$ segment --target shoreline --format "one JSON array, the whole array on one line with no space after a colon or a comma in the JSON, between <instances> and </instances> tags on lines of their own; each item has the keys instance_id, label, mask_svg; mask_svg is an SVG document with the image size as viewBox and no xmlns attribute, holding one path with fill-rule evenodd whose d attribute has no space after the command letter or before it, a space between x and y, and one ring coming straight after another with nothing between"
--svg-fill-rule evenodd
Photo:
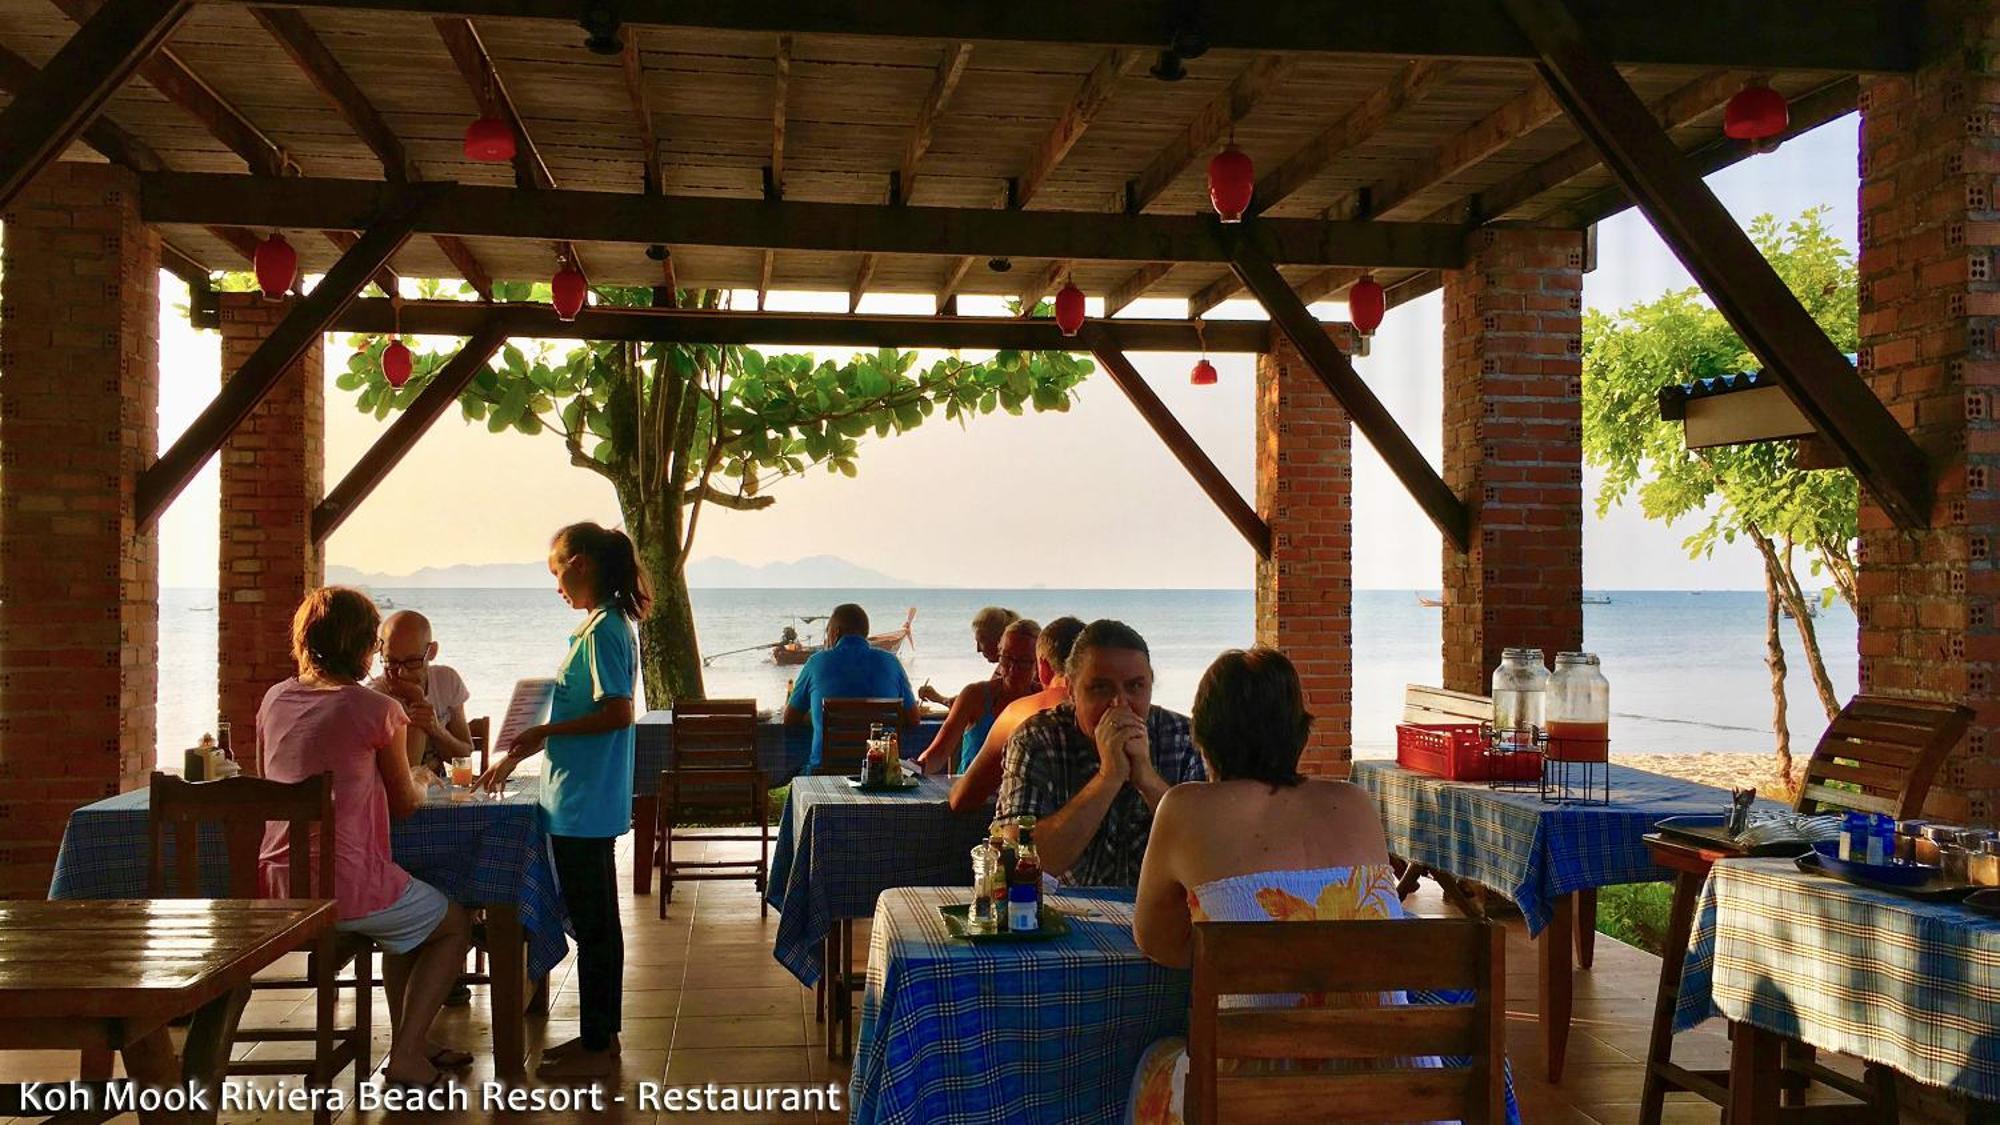
<instances>
[{"instance_id":1,"label":"shoreline","mask_svg":"<svg viewBox=\"0 0 2000 1125\"><path fill-rule=\"evenodd\" d=\"M1725 789L1754 786L1759 796L1783 802L1790 801L1789 790L1779 777L1777 755L1771 751L1760 753L1704 751L1678 754L1613 754L1613 763L1663 775Z\"/></svg>"}]
</instances>

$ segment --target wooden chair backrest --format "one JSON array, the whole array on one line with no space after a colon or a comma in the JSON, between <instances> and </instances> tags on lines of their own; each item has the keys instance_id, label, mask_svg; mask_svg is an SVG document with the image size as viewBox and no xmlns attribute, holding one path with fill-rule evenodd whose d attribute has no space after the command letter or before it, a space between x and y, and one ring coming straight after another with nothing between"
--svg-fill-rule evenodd
<instances>
[{"instance_id":1,"label":"wooden chair backrest","mask_svg":"<svg viewBox=\"0 0 2000 1125\"><path fill-rule=\"evenodd\" d=\"M1855 696L1840 712L1813 751L1793 805L1798 812L1856 811L1887 814L1902 820L1920 815L1931 785L1948 754L1966 732L1974 713L1966 706L1864 694ZM1842 782L1858 789L1834 788L1829 782Z\"/></svg>"},{"instance_id":2,"label":"wooden chair backrest","mask_svg":"<svg viewBox=\"0 0 2000 1125\"><path fill-rule=\"evenodd\" d=\"M472 744L477 771L483 776L489 766L491 751L491 720L487 715L468 721L468 733Z\"/></svg>"},{"instance_id":3,"label":"wooden chair backrest","mask_svg":"<svg viewBox=\"0 0 2000 1125\"><path fill-rule=\"evenodd\" d=\"M1315 1121L1505 1121L1504 1035L1505 1003L1504 929L1488 920L1426 919L1284 922L1197 923L1194 927L1193 981L1186 1102L1189 1123L1294 1122L1308 1106ZM1367 994L1417 989L1470 993L1471 1003L1333 1007L1219 1008L1221 996L1323 992ZM1299 1069L1219 1074L1217 1062L1222 1059L1353 1060L1368 1067L1345 1072ZM1424 1056L1469 1059L1469 1065L1421 1068L1409 1064Z\"/></svg>"},{"instance_id":4,"label":"wooden chair backrest","mask_svg":"<svg viewBox=\"0 0 2000 1125\"><path fill-rule=\"evenodd\" d=\"M155 897L201 897L199 831L203 824L219 824L223 828L227 854L229 898L254 899L262 896L259 855L268 822L288 822L290 884L294 897L334 898L333 777L329 772L288 784L245 775L196 784L155 771L150 780L148 819L151 851L148 892ZM165 867L163 841L168 830L174 833L175 869L171 882ZM318 878L313 880L311 868L315 850L318 855ZM328 844L314 849L316 831Z\"/></svg>"},{"instance_id":5,"label":"wooden chair backrest","mask_svg":"<svg viewBox=\"0 0 2000 1125\"><path fill-rule=\"evenodd\" d=\"M672 709L676 724L683 718L721 715L748 715L754 719L757 713L757 701L753 698L729 698L721 699L676 700Z\"/></svg>"},{"instance_id":6,"label":"wooden chair backrest","mask_svg":"<svg viewBox=\"0 0 2000 1125\"><path fill-rule=\"evenodd\" d=\"M754 712L734 714L685 714L677 709L674 719L672 768L675 772L724 769L738 770L755 768L757 764L757 722Z\"/></svg>"},{"instance_id":7,"label":"wooden chair backrest","mask_svg":"<svg viewBox=\"0 0 2000 1125\"><path fill-rule=\"evenodd\" d=\"M1492 701L1489 697L1458 692L1436 687L1407 684L1403 722L1415 724L1436 725L1491 722L1493 715Z\"/></svg>"},{"instance_id":8,"label":"wooden chair backrest","mask_svg":"<svg viewBox=\"0 0 2000 1125\"><path fill-rule=\"evenodd\" d=\"M828 698L823 701L819 720L822 726L822 754L818 773L825 775L855 775L861 771L866 753L866 742L872 725L880 723L893 728L900 728L902 719L902 702L893 698Z\"/></svg>"}]
</instances>

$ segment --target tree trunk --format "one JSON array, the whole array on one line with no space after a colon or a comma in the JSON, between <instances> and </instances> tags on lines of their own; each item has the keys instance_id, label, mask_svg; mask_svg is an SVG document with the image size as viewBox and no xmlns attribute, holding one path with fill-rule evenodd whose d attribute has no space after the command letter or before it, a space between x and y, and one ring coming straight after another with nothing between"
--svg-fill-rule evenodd
<instances>
[{"instance_id":1,"label":"tree trunk","mask_svg":"<svg viewBox=\"0 0 2000 1125\"><path fill-rule=\"evenodd\" d=\"M619 486L617 490L627 529L632 533L655 597L653 611L638 626L641 666L649 710L670 708L676 699L702 699L705 695L699 647L681 551L682 513L678 489L641 498L636 487Z\"/></svg>"},{"instance_id":2,"label":"tree trunk","mask_svg":"<svg viewBox=\"0 0 2000 1125\"><path fill-rule=\"evenodd\" d=\"M1752 535L1764 558L1767 601L1766 623L1767 663L1770 672L1773 701L1773 725L1780 777L1789 789L1795 787L1790 740L1786 686L1787 670L1780 629L1781 601L1777 557L1768 540L1753 528Z\"/></svg>"},{"instance_id":3,"label":"tree trunk","mask_svg":"<svg viewBox=\"0 0 2000 1125\"><path fill-rule=\"evenodd\" d=\"M1808 601L1797 578L1793 563L1793 544L1788 540L1781 556L1773 552L1769 557L1777 560L1778 589L1783 602L1790 610L1799 635L1811 678L1829 723L1838 716L1841 705L1825 667L1811 611L1814 607Z\"/></svg>"}]
</instances>

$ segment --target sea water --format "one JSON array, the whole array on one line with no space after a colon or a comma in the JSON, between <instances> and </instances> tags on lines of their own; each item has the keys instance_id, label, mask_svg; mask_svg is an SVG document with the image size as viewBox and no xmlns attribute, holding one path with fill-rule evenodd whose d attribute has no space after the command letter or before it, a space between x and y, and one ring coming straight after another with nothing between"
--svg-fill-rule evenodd
<instances>
[{"instance_id":1,"label":"sea water","mask_svg":"<svg viewBox=\"0 0 2000 1125\"><path fill-rule=\"evenodd\" d=\"M914 641L901 655L914 685L929 681L947 695L992 671L974 650L969 621L982 605L1001 604L1042 622L1064 614L1122 619L1148 639L1156 674L1155 703L1186 712L1204 668L1220 651L1254 641L1254 600L1248 590L713 589L692 591L701 651L711 654L774 642L786 625L816 643L832 606L852 600L868 608L874 632L894 631L914 606ZM1762 592L1613 592L1609 603L1585 605L1585 648L1598 653L1611 686L1614 752L1770 751L1772 702L1765 656ZM371 591L399 608L419 609L431 617L443 662L459 670L471 691L470 714L501 716L515 679L551 674L567 651L568 634L581 620L551 589L384 589ZM1357 756L1391 756L1404 685L1440 683L1439 610L1419 605L1416 591L1361 590L1355 593L1353 729ZM162 593L159 739L165 749L191 745L214 725L216 626L213 591L168 588ZM703 675L710 696L754 696L764 708L776 706L797 669L773 664L766 650L711 657ZM1843 701L1857 690L1856 620L1838 603L1814 622L1837 697ZM1824 715L1807 675L1793 623L1785 621L1793 746L1811 746L1824 727Z\"/></svg>"}]
</instances>

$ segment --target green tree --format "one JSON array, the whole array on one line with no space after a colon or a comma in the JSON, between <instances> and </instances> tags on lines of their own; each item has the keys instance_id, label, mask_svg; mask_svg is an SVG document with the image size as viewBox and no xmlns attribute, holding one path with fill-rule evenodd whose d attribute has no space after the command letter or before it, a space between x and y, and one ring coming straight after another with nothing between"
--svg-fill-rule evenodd
<instances>
[{"instance_id":1,"label":"green tree","mask_svg":"<svg viewBox=\"0 0 2000 1125\"><path fill-rule=\"evenodd\" d=\"M1830 721L1840 707L1823 660L1797 565L1801 554L1813 573L1832 580L1822 598L1855 601L1852 543L1857 533L1858 487L1850 471L1799 469L1790 442L1764 442L1694 451L1686 447L1681 424L1660 419L1656 392L1665 385L1753 370L1761 365L1699 289L1689 288L1610 314L1592 311L1584 319L1583 441L1586 459L1606 471L1596 502L1599 515L1635 494L1645 515L1671 523L1690 515L1702 522L1684 543L1691 557L1708 557L1718 544L1746 538L1757 547L1765 567L1767 662L1771 671L1777 751L1782 774L1792 778L1780 615L1792 616L1816 691ZM1857 276L1851 253L1825 228L1826 208L1815 208L1782 225L1771 215L1760 216L1750 224L1750 237L1838 348L1852 353L1857 341Z\"/></svg>"},{"instance_id":2,"label":"green tree","mask_svg":"<svg viewBox=\"0 0 2000 1125\"><path fill-rule=\"evenodd\" d=\"M803 354L770 355L736 346L585 342L560 351L544 340L523 348L509 342L459 399L465 418L494 432L551 433L565 444L572 464L608 480L657 593L655 612L640 625L641 661L650 707L703 696L702 667L684 570L706 506L751 510L770 507L769 483L816 468L855 477L861 441L909 431L938 413L961 424L981 413L1068 410L1075 386L1093 369L1089 361L1067 353L1003 351L980 363L951 355L919 368L917 352L886 348L837 362ZM411 380L400 390L386 384L378 360L387 338L356 339L357 350L336 385L355 394L356 408L381 418L412 403L450 354L419 353ZM600 302L631 307L651 303L649 289L597 287ZM547 300L547 285L498 284L496 300ZM723 298L715 290L679 294L681 307L717 308Z\"/></svg>"}]
</instances>

